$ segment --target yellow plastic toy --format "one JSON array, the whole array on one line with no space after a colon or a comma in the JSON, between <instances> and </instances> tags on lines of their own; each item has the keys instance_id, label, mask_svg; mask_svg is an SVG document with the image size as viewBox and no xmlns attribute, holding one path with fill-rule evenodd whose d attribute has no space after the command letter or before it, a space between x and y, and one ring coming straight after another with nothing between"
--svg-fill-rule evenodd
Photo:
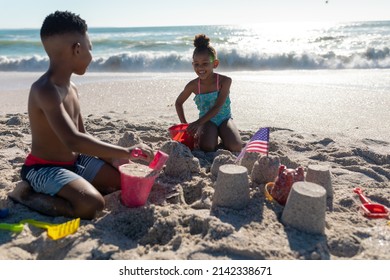
<instances>
[{"instance_id":1,"label":"yellow plastic toy","mask_svg":"<svg viewBox=\"0 0 390 280\"><path fill-rule=\"evenodd\" d=\"M60 224L53 224L45 222L38 221L30 219L23 220L17 224L0 223L0 229L9 230L15 232L20 232L24 229L24 224L28 223L29 224L39 228L47 229L47 233L49 237L55 240L59 239L76 232L79 226L80 222L80 218L79 218Z\"/></svg>"}]
</instances>

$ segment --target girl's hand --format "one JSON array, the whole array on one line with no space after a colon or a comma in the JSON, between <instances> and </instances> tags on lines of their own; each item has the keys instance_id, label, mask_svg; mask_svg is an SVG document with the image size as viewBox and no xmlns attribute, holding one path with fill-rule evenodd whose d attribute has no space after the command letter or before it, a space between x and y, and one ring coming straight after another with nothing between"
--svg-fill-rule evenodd
<instances>
[{"instance_id":1,"label":"girl's hand","mask_svg":"<svg viewBox=\"0 0 390 280\"><path fill-rule=\"evenodd\" d=\"M200 126L200 123L197 121L190 123L187 129L187 132L191 135L195 135L197 132Z\"/></svg>"}]
</instances>

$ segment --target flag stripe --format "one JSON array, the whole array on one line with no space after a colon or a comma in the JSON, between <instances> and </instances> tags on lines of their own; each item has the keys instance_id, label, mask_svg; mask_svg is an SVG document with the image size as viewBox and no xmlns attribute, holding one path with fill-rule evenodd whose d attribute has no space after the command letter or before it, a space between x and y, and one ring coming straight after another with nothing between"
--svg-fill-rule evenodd
<instances>
[{"instance_id":1,"label":"flag stripe","mask_svg":"<svg viewBox=\"0 0 390 280\"><path fill-rule=\"evenodd\" d=\"M265 128L261 128L257 131L246 145L245 147L238 156L236 160L237 163L242 157L243 157L246 152L256 152L268 155L269 145L269 128L267 127Z\"/></svg>"}]
</instances>

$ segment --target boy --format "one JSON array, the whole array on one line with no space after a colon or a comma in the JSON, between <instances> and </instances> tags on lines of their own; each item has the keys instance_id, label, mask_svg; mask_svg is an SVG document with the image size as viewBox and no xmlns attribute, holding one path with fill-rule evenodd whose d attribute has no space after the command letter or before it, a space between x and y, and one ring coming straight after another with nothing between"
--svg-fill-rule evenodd
<instances>
[{"instance_id":1,"label":"boy","mask_svg":"<svg viewBox=\"0 0 390 280\"><path fill-rule=\"evenodd\" d=\"M19 183L13 192L9 194L11 198L41 213L52 216L79 217L83 219L93 219L104 207L104 200L102 194L107 194L120 189L120 175L117 169L111 165L112 159L130 159L132 150L139 147L146 156L144 161L150 161L153 156L153 152L147 145L141 144L129 148L125 148L105 143L94 138L85 131L79 105L77 88L71 81L71 74L83 75L92 59L91 51L92 47L88 35L86 22L77 15L67 11L63 12L57 11L46 17L41 28L40 35L45 50L48 55L50 63L48 71L33 84L30 91L28 103L28 109L32 138L31 152L27 157L21 171L22 179L28 182Z\"/></svg>"}]
</instances>

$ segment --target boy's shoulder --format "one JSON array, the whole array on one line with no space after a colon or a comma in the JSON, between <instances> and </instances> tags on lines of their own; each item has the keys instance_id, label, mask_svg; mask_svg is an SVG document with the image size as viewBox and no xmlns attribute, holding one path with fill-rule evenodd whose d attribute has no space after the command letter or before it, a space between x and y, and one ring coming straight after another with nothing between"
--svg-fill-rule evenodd
<instances>
[{"instance_id":1,"label":"boy's shoulder","mask_svg":"<svg viewBox=\"0 0 390 280\"><path fill-rule=\"evenodd\" d=\"M34 82L31 86L31 91L29 92L36 93L41 93L50 92L55 90L55 86L47 75L48 74L44 74Z\"/></svg>"},{"instance_id":2,"label":"boy's shoulder","mask_svg":"<svg viewBox=\"0 0 390 280\"><path fill-rule=\"evenodd\" d=\"M29 93L31 101L35 100L36 101L30 104L40 104L39 107L43 106L45 107L47 106L51 107L56 106L61 103L64 97L67 93L62 89L57 86L52 80L50 76L46 72L32 84L30 89L30 93ZM73 88L73 84L69 85Z\"/></svg>"}]
</instances>

